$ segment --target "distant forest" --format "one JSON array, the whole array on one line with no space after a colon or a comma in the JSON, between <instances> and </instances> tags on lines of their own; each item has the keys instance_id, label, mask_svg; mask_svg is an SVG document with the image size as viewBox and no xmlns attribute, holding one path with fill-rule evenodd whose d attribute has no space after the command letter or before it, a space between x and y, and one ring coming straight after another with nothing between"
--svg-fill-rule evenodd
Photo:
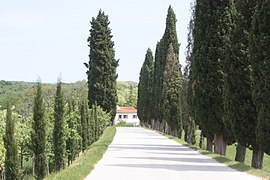
<instances>
[{"instance_id":1,"label":"distant forest","mask_svg":"<svg viewBox=\"0 0 270 180\"><path fill-rule=\"evenodd\" d=\"M0 106L2 106L4 102L7 97L12 99L12 101L16 102L19 106L28 104L28 107L31 108L32 106L33 97L35 92L35 88L36 82L9 81L0 80ZM137 103L137 88L138 84L136 82L128 81L117 81L118 106L131 106L136 107ZM64 91L65 95L64 97L68 97L72 96L76 97L81 96L87 96L87 84L85 80L81 80L83 81L78 81L74 83L63 83L62 87ZM45 97L45 102L50 104L53 103L53 99L55 92L56 84L49 84L43 83L43 89ZM33 109L29 109L30 112ZM28 108L25 107L21 109Z\"/></svg>"}]
</instances>

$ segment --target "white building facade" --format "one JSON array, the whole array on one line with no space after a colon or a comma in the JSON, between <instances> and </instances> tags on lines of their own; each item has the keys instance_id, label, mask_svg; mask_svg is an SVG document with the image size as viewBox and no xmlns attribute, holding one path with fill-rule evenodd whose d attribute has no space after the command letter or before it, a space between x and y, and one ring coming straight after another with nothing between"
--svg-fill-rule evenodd
<instances>
[{"instance_id":1,"label":"white building facade","mask_svg":"<svg viewBox=\"0 0 270 180\"><path fill-rule=\"evenodd\" d=\"M117 106L116 116L115 117L114 124L120 123L119 122L120 120L124 120L124 121L133 125L134 126L139 126L140 122L140 120L138 118L137 113L137 109L133 107L121 107Z\"/></svg>"}]
</instances>

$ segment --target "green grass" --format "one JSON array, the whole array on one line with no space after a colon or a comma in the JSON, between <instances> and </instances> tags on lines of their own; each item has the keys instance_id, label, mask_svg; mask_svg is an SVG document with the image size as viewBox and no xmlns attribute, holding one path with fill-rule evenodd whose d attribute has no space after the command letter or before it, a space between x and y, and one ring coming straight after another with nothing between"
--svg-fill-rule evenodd
<instances>
[{"instance_id":1,"label":"green grass","mask_svg":"<svg viewBox=\"0 0 270 180\"><path fill-rule=\"evenodd\" d=\"M247 148L246 154L246 158L245 163L241 163L234 160L236 152L236 148L234 144L229 146L227 146L226 156L221 156L217 154L211 153L205 150L204 150L206 146L205 142L203 146L204 149L200 149L199 146L199 135L197 135L196 140L196 144L194 145L190 145L188 144L183 140L176 137L172 136L159 132L160 133L165 136L179 143L196 150L200 153L204 155L206 155L212 158L221 163L223 163L227 165L232 168L242 172L244 172L261 177L265 179L269 179L270 180L270 156L265 154L264 157L263 168L262 170L258 169L255 169L250 166L251 165L252 151L248 149Z\"/></svg>"},{"instance_id":2,"label":"green grass","mask_svg":"<svg viewBox=\"0 0 270 180\"><path fill-rule=\"evenodd\" d=\"M54 179L61 180L80 180L85 178L91 171L94 167L95 164L100 160L107 149L109 144L111 144L112 141L116 132L116 128L114 127L108 127L104 132L100 139L96 142L91 145L89 149L76 160L71 166L66 168L58 173L49 175L46 179L47 180L56 180Z\"/></svg>"}]
</instances>

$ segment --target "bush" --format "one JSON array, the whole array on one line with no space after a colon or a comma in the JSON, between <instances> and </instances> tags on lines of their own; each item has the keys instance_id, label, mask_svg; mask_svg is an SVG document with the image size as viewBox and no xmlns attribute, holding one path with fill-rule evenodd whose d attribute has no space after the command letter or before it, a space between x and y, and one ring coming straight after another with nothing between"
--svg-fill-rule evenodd
<instances>
[{"instance_id":1,"label":"bush","mask_svg":"<svg viewBox=\"0 0 270 180\"><path fill-rule=\"evenodd\" d=\"M118 127L133 127L134 125L130 123L128 123L124 120L123 119L119 119L117 124L115 125Z\"/></svg>"}]
</instances>

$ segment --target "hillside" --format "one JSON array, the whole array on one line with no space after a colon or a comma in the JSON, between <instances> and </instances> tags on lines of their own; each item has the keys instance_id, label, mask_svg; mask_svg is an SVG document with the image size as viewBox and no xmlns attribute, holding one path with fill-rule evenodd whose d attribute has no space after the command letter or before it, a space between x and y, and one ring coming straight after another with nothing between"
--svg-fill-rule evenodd
<instances>
[{"instance_id":1,"label":"hillside","mask_svg":"<svg viewBox=\"0 0 270 180\"><path fill-rule=\"evenodd\" d=\"M3 106L5 101L6 97L12 97L12 101L17 104L23 106L20 110L25 111L27 107L31 107L35 91L34 87L36 83L34 82L11 81L7 81L1 80L0 83L0 106ZM117 81L118 104L120 106L131 106L136 107L137 101L137 83L130 81ZM85 80L81 80L83 81L78 81L74 83L63 83L63 87L65 95L65 100L70 97L75 97L79 98L83 96L87 96L87 85ZM45 100L48 105L52 103L56 87L56 84L43 83L43 88ZM29 112L32 109L28 109Z\"/></svg>"}]
</instances>

